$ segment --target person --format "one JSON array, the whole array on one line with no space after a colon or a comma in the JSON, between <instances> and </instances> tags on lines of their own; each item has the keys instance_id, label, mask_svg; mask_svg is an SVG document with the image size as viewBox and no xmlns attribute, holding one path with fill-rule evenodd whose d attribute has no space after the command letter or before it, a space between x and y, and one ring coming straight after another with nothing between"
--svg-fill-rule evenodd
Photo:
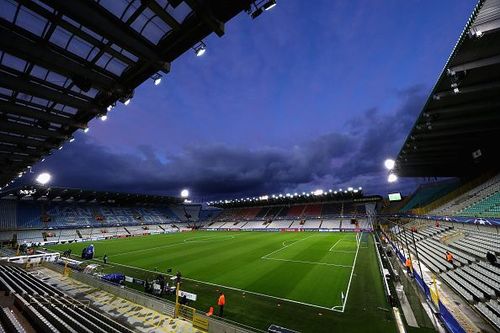
<instances>
[{"instance_id":1,"label":"person","mask_svg":"<svg viewBox=\"0 0 500 333\"><path fill-rule=\"evenodd\" d=\"M411 275L412 271L412 263L410 258L409 256L406 260L405 264L407 271L407 273Z\"/></svg>"},{"instance_id":2,"label":"person","mask_svg":"<svg viewBox=\"0 0 500 333\"><path fill-rule=\"evenodd\" d=\"M187 299L186 294L184 294L181 299L179 303L182 305L187 305Z\"/></svg>"},{"instance_id":3,"label":"person","mask_svg":"<svg viewBox=\"0 0 500 333\"><path fill-rule=\"evenodd\" d=\"M448 251L446 251L446 258L447 262L450 262L448 263L453 264L453 255Z\"/></svg>"},{"instance_id":4,"label":"person","mask_svg":"<svg viewBox=\"0 0 500 333\"><path fill-rule=\"evenodd\" d=\"M486 257L488 261L491 265L496 266L498 267L497 260L497 259L494 253L493 253L489 251L488 251L486 255Z\"/></svg>"},{"instance_id":5,"label":"person","mask_svg":"<svg viewBox=\"0 0 500 333\"><path fill-rule=\"evenodd\" d=\"M103 258L104 265L105 263L106 265L108 258L107 254L106 253Z\"/></svg>"},{"instance_id":6,"label":"person","mask_svg":"<svg viewBox=\"0 0 500 333\"><path fill-rule=\"evenodd\" d=\"M225 296L222 291L219 294L218 302L219 310L219 316L222 317L223 317L223 311L225 303Z\"/></svg>"}]
</instances>

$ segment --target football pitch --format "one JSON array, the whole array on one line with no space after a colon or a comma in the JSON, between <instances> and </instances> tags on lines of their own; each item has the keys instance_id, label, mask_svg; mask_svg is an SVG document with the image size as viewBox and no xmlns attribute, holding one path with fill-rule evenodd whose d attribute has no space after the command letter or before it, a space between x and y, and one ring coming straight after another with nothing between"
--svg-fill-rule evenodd
<instances>
[{"instance_id":1,"label":"football pitch","mask_svg":"<svg viewBox=\"0 0 500 333\"><path fill-rule=\"evenodd\" d=\"M106 253L109 258L104 271L122 273L145 279L152 279L159 273L166 273L169 268L174 273L180 271L183 277L183 290L198 294L198 300L190 305L204 311L214 305L218 290L224 290L227 299L226 318L262 329L271 322L303 331L309 330L293 325L294 313L286 314L287 308L321 317L349 318L349 314L344 314L350 307L358 302L360 278L369 283L370 292L376 294L379 307L386 308L371 235L362 233L358 242L355 233L285 232L212 232L197 231L189 232L95 241L95 258L98 262ZM62 251L71 248L73 253L78 255L86 244L82 243L61 244L51 248ZM367 270L367 256L371 258L370 276L358 276ZM253 317L268 316L267 320L252 320ZM276 308L283 310L281 315L275 316ZM281 317L289 317L284 323ZM266 308L274 308L271 313Z\"/></svg>"}]
</instances>

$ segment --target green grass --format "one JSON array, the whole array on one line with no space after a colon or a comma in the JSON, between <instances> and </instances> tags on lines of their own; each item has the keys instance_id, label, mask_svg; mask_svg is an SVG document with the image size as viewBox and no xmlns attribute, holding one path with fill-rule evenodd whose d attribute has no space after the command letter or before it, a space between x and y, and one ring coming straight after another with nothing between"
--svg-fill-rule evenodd
<instances>
[{"instance_id":1,"label":"green grass","mask_svg":"<svg viewBox=\"0 0 500 333\"><path fill-rule=\"evenodd\" d=\"M192 232L92 242L96 248L96 260L107 254L111 265L104 268L106 272L119 272L139 278L150 279L157 275L154 271L165 272L167 268L182 272L184 279L182 289L198 294L198 300L190 305L204 311L210 306L215 306L218 290L224 290L226 298L225 318L265 330L271 324L276 324L304 332L330 332L340 329L344 332L395 332L395 326L384 295L372 238L368 237L356 256L356 244L354 233L324 233L312 232L290 233L240 232L198 232ZM55 246L51 248L62 251L71 248L74 254L80 253L85 243L74 243ZM351 272L352 279L344 312L340 312L342 308L341 293L347 294ZM351 270L356 257L355 271Z\"/></svg>"}]
</instances>

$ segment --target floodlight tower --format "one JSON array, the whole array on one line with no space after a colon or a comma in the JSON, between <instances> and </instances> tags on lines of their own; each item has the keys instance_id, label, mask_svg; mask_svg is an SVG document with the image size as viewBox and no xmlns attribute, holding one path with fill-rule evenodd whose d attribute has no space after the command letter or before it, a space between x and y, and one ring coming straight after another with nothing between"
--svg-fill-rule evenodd
<instances>
[{"instance_id":1,"label":"floodlight tower","mask_svg":"<svg viewBox=\"0 0 500 333\"><path fill-rule=\"evenodd\" d=\"M43 172L38 175L35 180L36 180L37 183L43 186L47 185L51 180L52 178L51 174L47 172Z\"/></svg>"}]
</instances>

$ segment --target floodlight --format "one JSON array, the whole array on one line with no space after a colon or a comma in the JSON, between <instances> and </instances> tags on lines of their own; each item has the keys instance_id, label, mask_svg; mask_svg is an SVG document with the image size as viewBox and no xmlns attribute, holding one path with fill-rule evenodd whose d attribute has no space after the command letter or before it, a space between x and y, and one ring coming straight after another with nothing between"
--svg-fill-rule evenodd
<instances>
[{"instance_id":1,"label":"floodlight","mask_svg":"<svg viewBox=\"0 0 500 333\"><path fill-rule=\"evenodd\" d=\"M113 109L113 105L109 105L107 108L107 110L108 112L112 110Z\"/></svg>"},{"instance_id":2,"label":"floodlight","mask_svg":"<svg viewBox=\"0 0 500 333\"><path fill-rule=\"evenodd\" d=\"M392 159L386 159L384 163L384 164L386 168L386 169L391 170L393 169L395 165L395 161Z\"/></svg>"},{"instance_id":3,"label":"floodlight","mask_svg":"<svg viewBox=\"0 0 500 333\"><path fill-rule=\"evenodd\" d=\"M36 183L37 182L42 185L46 185L51 179L51 175L49 173L45 172L40 174L39 174L36 179Z\"/></svg>"},{"instance_id":4,"label":"floodlight","mask_svg":"<svg viewBox=\"0 0 500 333\"><path fill-rule=\"evenodd\" d=\"M353 191L353 187L348 187L347 191L348 190L349 191Z\"/></svg>"},{"instance_id":5,"label":"floodlight","mask_svg":"<svg viewBox=\"0 0 500 333\"><path fill-rule=\"evenodd\" d=\"M75 138L73 137L72 136L69 140L70 143L75 141Z\"/></svg>"},{"instance_id":6,"label":"floodlight","mask_svg":"<svg viewBox=\"0 0 500 333\"><path fill-rule=\"evenodd\" d=\"M188 198L189 196L189 190L185 189L184 188L181 192L181 197L184 198Z\"/></svg>"},{"instance_id":7,"label":"floodlight","mask_svg":"<svg viewBox=\"0 0 500 333\"><path fill-rule=\"evenodd\" d=\"M276 2L275 0L270 0L266 2L263 6L264 10L268 11L269 10L275 7L277 3Z\"/></svg>"},{"instance_id":8,"label":"floodlight","mask_svg":"<svg viewBox=\"0 0 500 333\"><path fill-rule=\"evenodd\" d=\"M57 149L59 150L62 150L63 146L61 146Z\"/></svg>"},{"instance_id":9,"label":"floodlight","mask_svg":"<svg viewBox=\"0 0 500 333\"><path fill-rule=\"evenodd\" d=\"M151 78L154 82L155 87L156 86L160 84L162 80L162 75L159 73L154 74Z\"/></svg>"},{"instance_id":10,"label":"floodlight","mask_svg":"<svg viewBox=\"0 0 500 333\"><path fill-rule=\"evenodd\" d=\"M316 190L311 194L313 194L317 196L321 195L323 194L323 190L322 189L318 189Z\"/></svg>"},{"instance_id":11,"label":"floodlight","mask_svg":"<svg viewBox=\"0 0 500 333\"><path fill-rule=\"evenodd\" d=\"M108 117L106 116L108 115L103 115L100 117L101 121L106 121Z\"/></svg>"},{"instance_id":12,"label":"floodlight","mask_svg":"<svg viewBox=\"0 0 500 333\"><path fill-rule=\"evenodd\" d=\"M390 174L389 174L388 178L388 182L391 183L396 182L398 178L397 175L396 175L392 173Z\"/></svg>"},{"instance_id":13,"label":"floodlight","mask_svg":"<svg viewBox=\"0 0 500 333\"><path fill-rule=\"evenodd\" d=\"M89 131L89 127L87 127L83 129L84 134L85 133L88 133Z\"/></svg>"},{"instance_id":14,"label":"floodlight","mask_svg":"<svg viewBox=\"0 0 500 333\"><path fill-rule=\"evenodd\" d=\"M203 56L205 54L206 50L206 44L202 41L201 41L193 47L193 49L197 57Z\"/></svg>"},{"instance_id":15,"label":"floodlight","mask_svg":"<svg viewBox=\"0 0 500 333\"><path fill-rule=\"evenodd\" d=\"M129 98L125 100L124 105L126 105L126 106L130 104L131 100L131 98Z\"/></svg>"}]
</instances>

